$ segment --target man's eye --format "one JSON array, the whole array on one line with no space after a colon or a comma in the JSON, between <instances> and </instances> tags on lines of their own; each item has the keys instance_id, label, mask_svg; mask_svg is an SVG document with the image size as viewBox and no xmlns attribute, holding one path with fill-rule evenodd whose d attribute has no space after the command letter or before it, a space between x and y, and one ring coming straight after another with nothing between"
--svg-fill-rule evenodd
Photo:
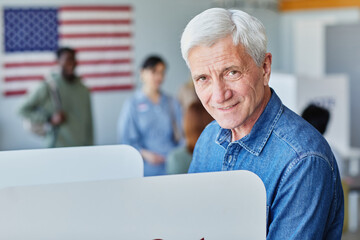
<instances>
[{"instance_id":1,"label":"man's eye","mask_svg":"<svg viewBox=\"0 0 360 240\"><path fill-rule=\"evenodd\" d=\"M231 76L233 76L237 74L239 72L235 71L230 71L229 74Z\"/></svg>"},{"instance_id":2,"label":"man's eye","mask_svg":"<svg viewBox=\"0 0 360 240\"><path fill-rule=\"evenodd\" d=\"M200 76L202 77L198 77L197 80L200 81L205 81L206 79L206 77L204 76Z\"/></svg>"}]
</instances>

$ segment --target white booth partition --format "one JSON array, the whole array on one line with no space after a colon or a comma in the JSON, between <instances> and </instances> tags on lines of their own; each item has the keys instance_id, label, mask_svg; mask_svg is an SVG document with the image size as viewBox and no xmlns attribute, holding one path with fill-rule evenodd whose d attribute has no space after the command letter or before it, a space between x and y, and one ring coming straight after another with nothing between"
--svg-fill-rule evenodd
<instances>
[{"instance_id":1,"label":"white booth partition","mask_svg":"<svg viewBox=\"0 0 360 240\"><path fill-rule=\"evenodd\" d=\"M4 151L0 152L0 189L6 187L45 184L75 182L117 179L139 177L143 177L143 161L139 152L131 146L125 145L110 145L106 146L75 147L28 150Z\"/></svg>"},{"instance_id":2,"label":"white booth partition","mask_svg":"<svg viewBox=\"0 0 360 240\"><path fill-rule=\"evenodd\" d=\"M46 185L14 187L0 189L0 239L25 240L97 240L101 239L112 240L126 239L131 240L152 240L156 239L169 240L198 240L241 239L266 240L266 196L265 187L259 177L249 171L231 171L224 172L177 175L75 183L51 184Z\"/></svg>"},{"instance_id":3,"label":"white booth partition","mask_svg":"<svg viewBox=\"0 0 360 240\"><path fill-rule=\"evenodd\" d=\"M292 110L300 115L302 112L309 104L314 103L328 109L331 115L327 129L325 133L325 137L329 142L333 146L340 152L342 156L348 156L350 149L350 122L349 87L349 81L347 75L331 75L320 77L309 77L278 73L272 73L269 85L274 89L281 99L284 104Z\"/></svg>"}]
</instances>

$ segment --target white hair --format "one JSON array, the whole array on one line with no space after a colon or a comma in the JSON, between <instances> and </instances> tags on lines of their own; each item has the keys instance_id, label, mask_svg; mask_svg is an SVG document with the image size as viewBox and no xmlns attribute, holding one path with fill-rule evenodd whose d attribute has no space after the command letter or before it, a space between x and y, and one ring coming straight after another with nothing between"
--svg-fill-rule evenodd
<instances>
[{"instance_id":1,"label":"white hair","mask_svg":"<svg viewBox=\"0 0 360 240\"><path fill-rule=\"evenodd\" d=\"M240 10L228 10L220 8L213 8L206 10L194 17L187 25L181 37L181 51L184 59L188 66L188 56L189 52L192 48L200 45L211 46L219 40L231 35L235 46L241 43L245 48L247 52L252 58L256 64L260 67L265 57L267 45L267 39L264 26L258 19Z\"/></svg>"}]
</instances>

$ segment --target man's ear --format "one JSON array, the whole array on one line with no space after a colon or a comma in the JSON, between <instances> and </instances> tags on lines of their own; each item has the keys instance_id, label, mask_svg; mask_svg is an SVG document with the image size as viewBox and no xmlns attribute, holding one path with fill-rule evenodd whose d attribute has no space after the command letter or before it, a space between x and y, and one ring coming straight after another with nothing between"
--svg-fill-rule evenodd
<instances>
[{"instance_id":1,"label":"man's ear","mask_svg":"<svg viewBox=\"0 0 360 240\"><path fill-rule=\"evenodd\" d=\"M271 73L272 56L272 54L270 53L266 53L263 63L262 68L263 72L264 86L268 86L269 85L269 81Z\"/></svg>"}]
</instances>

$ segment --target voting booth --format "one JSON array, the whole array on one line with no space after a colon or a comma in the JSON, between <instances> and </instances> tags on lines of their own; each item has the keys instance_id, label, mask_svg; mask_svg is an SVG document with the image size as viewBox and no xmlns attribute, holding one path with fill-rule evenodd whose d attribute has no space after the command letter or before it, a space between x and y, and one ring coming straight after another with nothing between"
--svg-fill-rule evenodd
<instances>
[{"instance_id":1,"label":"voting booth","mask_svg":"<svg viewBox=\"0 0 360 240\"><path fill-rule=\"evenodd\" d=\"M262 240L266 239L266 195L265 188L261 180L253 173L246 171L229 171L223 172L179 175L86 182L10 187L0 189L0 239L26 240L96 240L100 239L113 240L125 239L138 240L154 239L173 240L196 240L243 239Z\"/></svg>"},{"instance_id":2,"label":"voting booth","mask_svg":"<svg viewBox=\"0 0 360 240\"><path fill-rule=\"evenodd\" d=\"M308 77L274 72L271 76L269 84L276 92L278 94L284 105L300 115L307 106L312 103L327 108L331 114L328 126L324 136L329 142L335 148L344 156L349 152L350 146L350 130L349 85L349 81L347 75L330 75L319 77Z\"/></svg>"},{"instance_id":3,"label":"voting booth","mask_svg":"<svg viewBox=\"0 0 360 240\"><path fill-rule=\"evenodd\" d=\"M139 152L133 147L126 145L109 145L107 146L75 147L43 149L27 150L5 151L0 152L0 188L17 186L74 182L117 179L143 176L143 161Z\"/></svg>"},{"instance_id":4,"label":"voting booth","mask_svg":"<svg viewBox=\"0 0 360 240\"><path fill-rule=\"evenodd\" d=\"M246 171L236 171L151 177L143 178L143 161L139 152L130 146L122 145L102 146L25 150L0 152L0 239L23 240L79 240L158 239L168 240L193 239L215 240L222 239L266 239L266 192L262 181L254 173Z\"/></svg>"}]
</instances>

